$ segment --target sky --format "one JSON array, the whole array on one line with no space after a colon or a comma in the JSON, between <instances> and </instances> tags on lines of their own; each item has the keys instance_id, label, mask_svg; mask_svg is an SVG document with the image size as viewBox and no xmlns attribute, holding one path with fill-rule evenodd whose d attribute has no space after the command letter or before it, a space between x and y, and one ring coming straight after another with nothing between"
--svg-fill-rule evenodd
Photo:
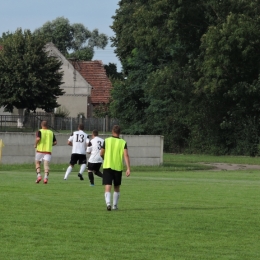
<instances>
[{"instance_id":1,"label":"sky","mask_svg":"<svg viewBox=\"0 0 260 260\"><path fill-rule=\"evenodd\" d=\"M112 16L115 15L119 0L42 0L2 0L0 4L0 36L5 32L14 32L17 28L30 29L32 32L48 21L54 20L58 17L63 17L68 19L71 24L76 23L81 23L91 31L95 29L99 29L99 33L103 33L110 37L115 35L110 27L113 22ZM104 50L100 49L95 49L95 54L92 60L101 60L103 64L114 63L117 65L117 70L121 72L121 64L114 52L114 49L109 42L107 46Z\"/></svg>"}]
</instances>

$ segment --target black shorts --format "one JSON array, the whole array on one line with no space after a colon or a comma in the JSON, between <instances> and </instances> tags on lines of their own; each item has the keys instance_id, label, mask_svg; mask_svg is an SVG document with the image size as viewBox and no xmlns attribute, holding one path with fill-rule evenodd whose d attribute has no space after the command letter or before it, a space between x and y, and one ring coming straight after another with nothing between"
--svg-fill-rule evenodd
<instances>
[{"instance_id":1,"label":"black shorts","mask_svg":"<svg viewBox=\"0 0 260 260\"><path fill-rule=\"evenodd\" d=\"M119 186L121 185L122 177L122 171L117 171L113 170L111 168L107 169L103 169L103 185L112 185L113 182L114 186Z\"/></svg>"},{"instance_id":2,"label":"black shorts","mask_svg":"<svg viewBox=\"0 0 260 260\"><path fill-rule=\"evenodd\" d=\"M88 162L88 170L92 171L99 172L100 168L102 164L103 163L94 163Z\"/></svg>"},{"instance_id":3,"label":"black shorts","mask_svg":"<svg viewBox=\"0 0 260 260\"><path fill-rule=\"evenodd\" d=\"M71 156L70 165L74 165L73 166L78 163L79 165L84 164L86 164L87 158L86 160L86 155L82 154L71 154Z\"/></svg>"}]
</instances>

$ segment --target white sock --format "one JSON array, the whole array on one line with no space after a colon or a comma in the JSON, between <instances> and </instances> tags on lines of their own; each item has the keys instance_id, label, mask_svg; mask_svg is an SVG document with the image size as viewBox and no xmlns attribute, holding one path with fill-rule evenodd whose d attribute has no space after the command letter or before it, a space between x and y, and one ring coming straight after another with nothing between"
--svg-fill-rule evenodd
<instances>
[{"instance_id":1,"label":"white sock","mask_svg":"<svg viewBox=\"0 0 260 260\"><path fill-rule=\"evenodd\" d=\"M114 192L113 195L113 205L116 206L117 206L120 195L120 192Z\"/></svg>"},{"instance_id":2,"label":"white sock","mask_svg":"<svg viewBox=\"0 0 260 260\"><path fill-rule=\"evenodd\" d=\"M38 172L37 177L41 177L41 174L39 173Z\"/></svg>"},{"instance_id":3,"label":"white sock","mask_svg":"<svg viewBox=\"0 0 260 260\"><path fill-rule=\"evenodd\" d=\"M67 178L71 172L72 170L72 166L69 166L66 171L64 178L64 179L68 179Z\"/></svg>"},{"instance_id":4,"label":"white sock","mask_svg":"<svg viewBox=\"0 0 260 260\"><path fill-rule=\"evenodd\" d=\"M84 174L82 173L84 172L86 168L86 164L82 164L80 168L80 174Z\"/></svg>"},{"instance_id":5,"label":"white sock","mask_svg":"<svg viewBox=\"0 0 260 260\"><path fill-rule=\"evenodd\" d=\"M44 179L48 179L48 177L47 172L44 177Z\"/></svg>"},{"instance_id":6,"label":"white sock","mask_svg":"<svg viewBox=\"0 0 260 260\"><path fill-rule=\"evenodd\" d=\"M105 192L105 199L107 207L109 205L111 205L110 201L111 193L109 192Z\"/></svg>"}]
</instances>

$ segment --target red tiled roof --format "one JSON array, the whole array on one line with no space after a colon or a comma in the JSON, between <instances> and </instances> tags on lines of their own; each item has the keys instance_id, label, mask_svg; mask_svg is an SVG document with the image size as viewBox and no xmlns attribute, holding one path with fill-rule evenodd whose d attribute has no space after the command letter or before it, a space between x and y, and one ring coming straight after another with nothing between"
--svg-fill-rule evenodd
<instances>
[{"instance_id":1,"label":"red tiled roof","mask_svg":"<svg viewBox=\"0 0 260 260\"><path fill-rule=\"evenodd\" d=\"M86 80L93 88L91 91L91 94L90 101L93 105L103 103L108 103L111 95L110 94L110 90L112 89L112 85L111 82L107 76L102 61L94 60L96 61L73 61L72 63L75 68Z\"/></svg>"}]
</instances>

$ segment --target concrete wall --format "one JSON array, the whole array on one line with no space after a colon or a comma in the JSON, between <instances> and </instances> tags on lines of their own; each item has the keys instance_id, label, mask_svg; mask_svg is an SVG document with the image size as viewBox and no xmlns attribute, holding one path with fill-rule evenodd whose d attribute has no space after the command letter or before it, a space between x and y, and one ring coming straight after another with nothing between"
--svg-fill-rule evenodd
<instances>
[{"instance_id":1,"label":"concrete wall","mask_svg":"<svg viewBox=\"0 0 260 260\"><path fill-rule=\"evenodd\" d=\"M128 149L130 157L130 162L132 166L145 165L159 165L163 163L163 149L164 137L155 135L142 135L138 136L132 135L121 135L122 138L127 141ZM5 145L2 149L2 155L1 164L11 164L34 163L35 150L34 147L35 137L35 133L0 133L0 137ZM70 159L71 151L71 147L67 145L67 141L69 134L55 134L58 144L53 148L52 159L52 163L69 163ZM100 134L100 138L105 138L109 135L104 135Z\"/></svg>"}]
</instances>

